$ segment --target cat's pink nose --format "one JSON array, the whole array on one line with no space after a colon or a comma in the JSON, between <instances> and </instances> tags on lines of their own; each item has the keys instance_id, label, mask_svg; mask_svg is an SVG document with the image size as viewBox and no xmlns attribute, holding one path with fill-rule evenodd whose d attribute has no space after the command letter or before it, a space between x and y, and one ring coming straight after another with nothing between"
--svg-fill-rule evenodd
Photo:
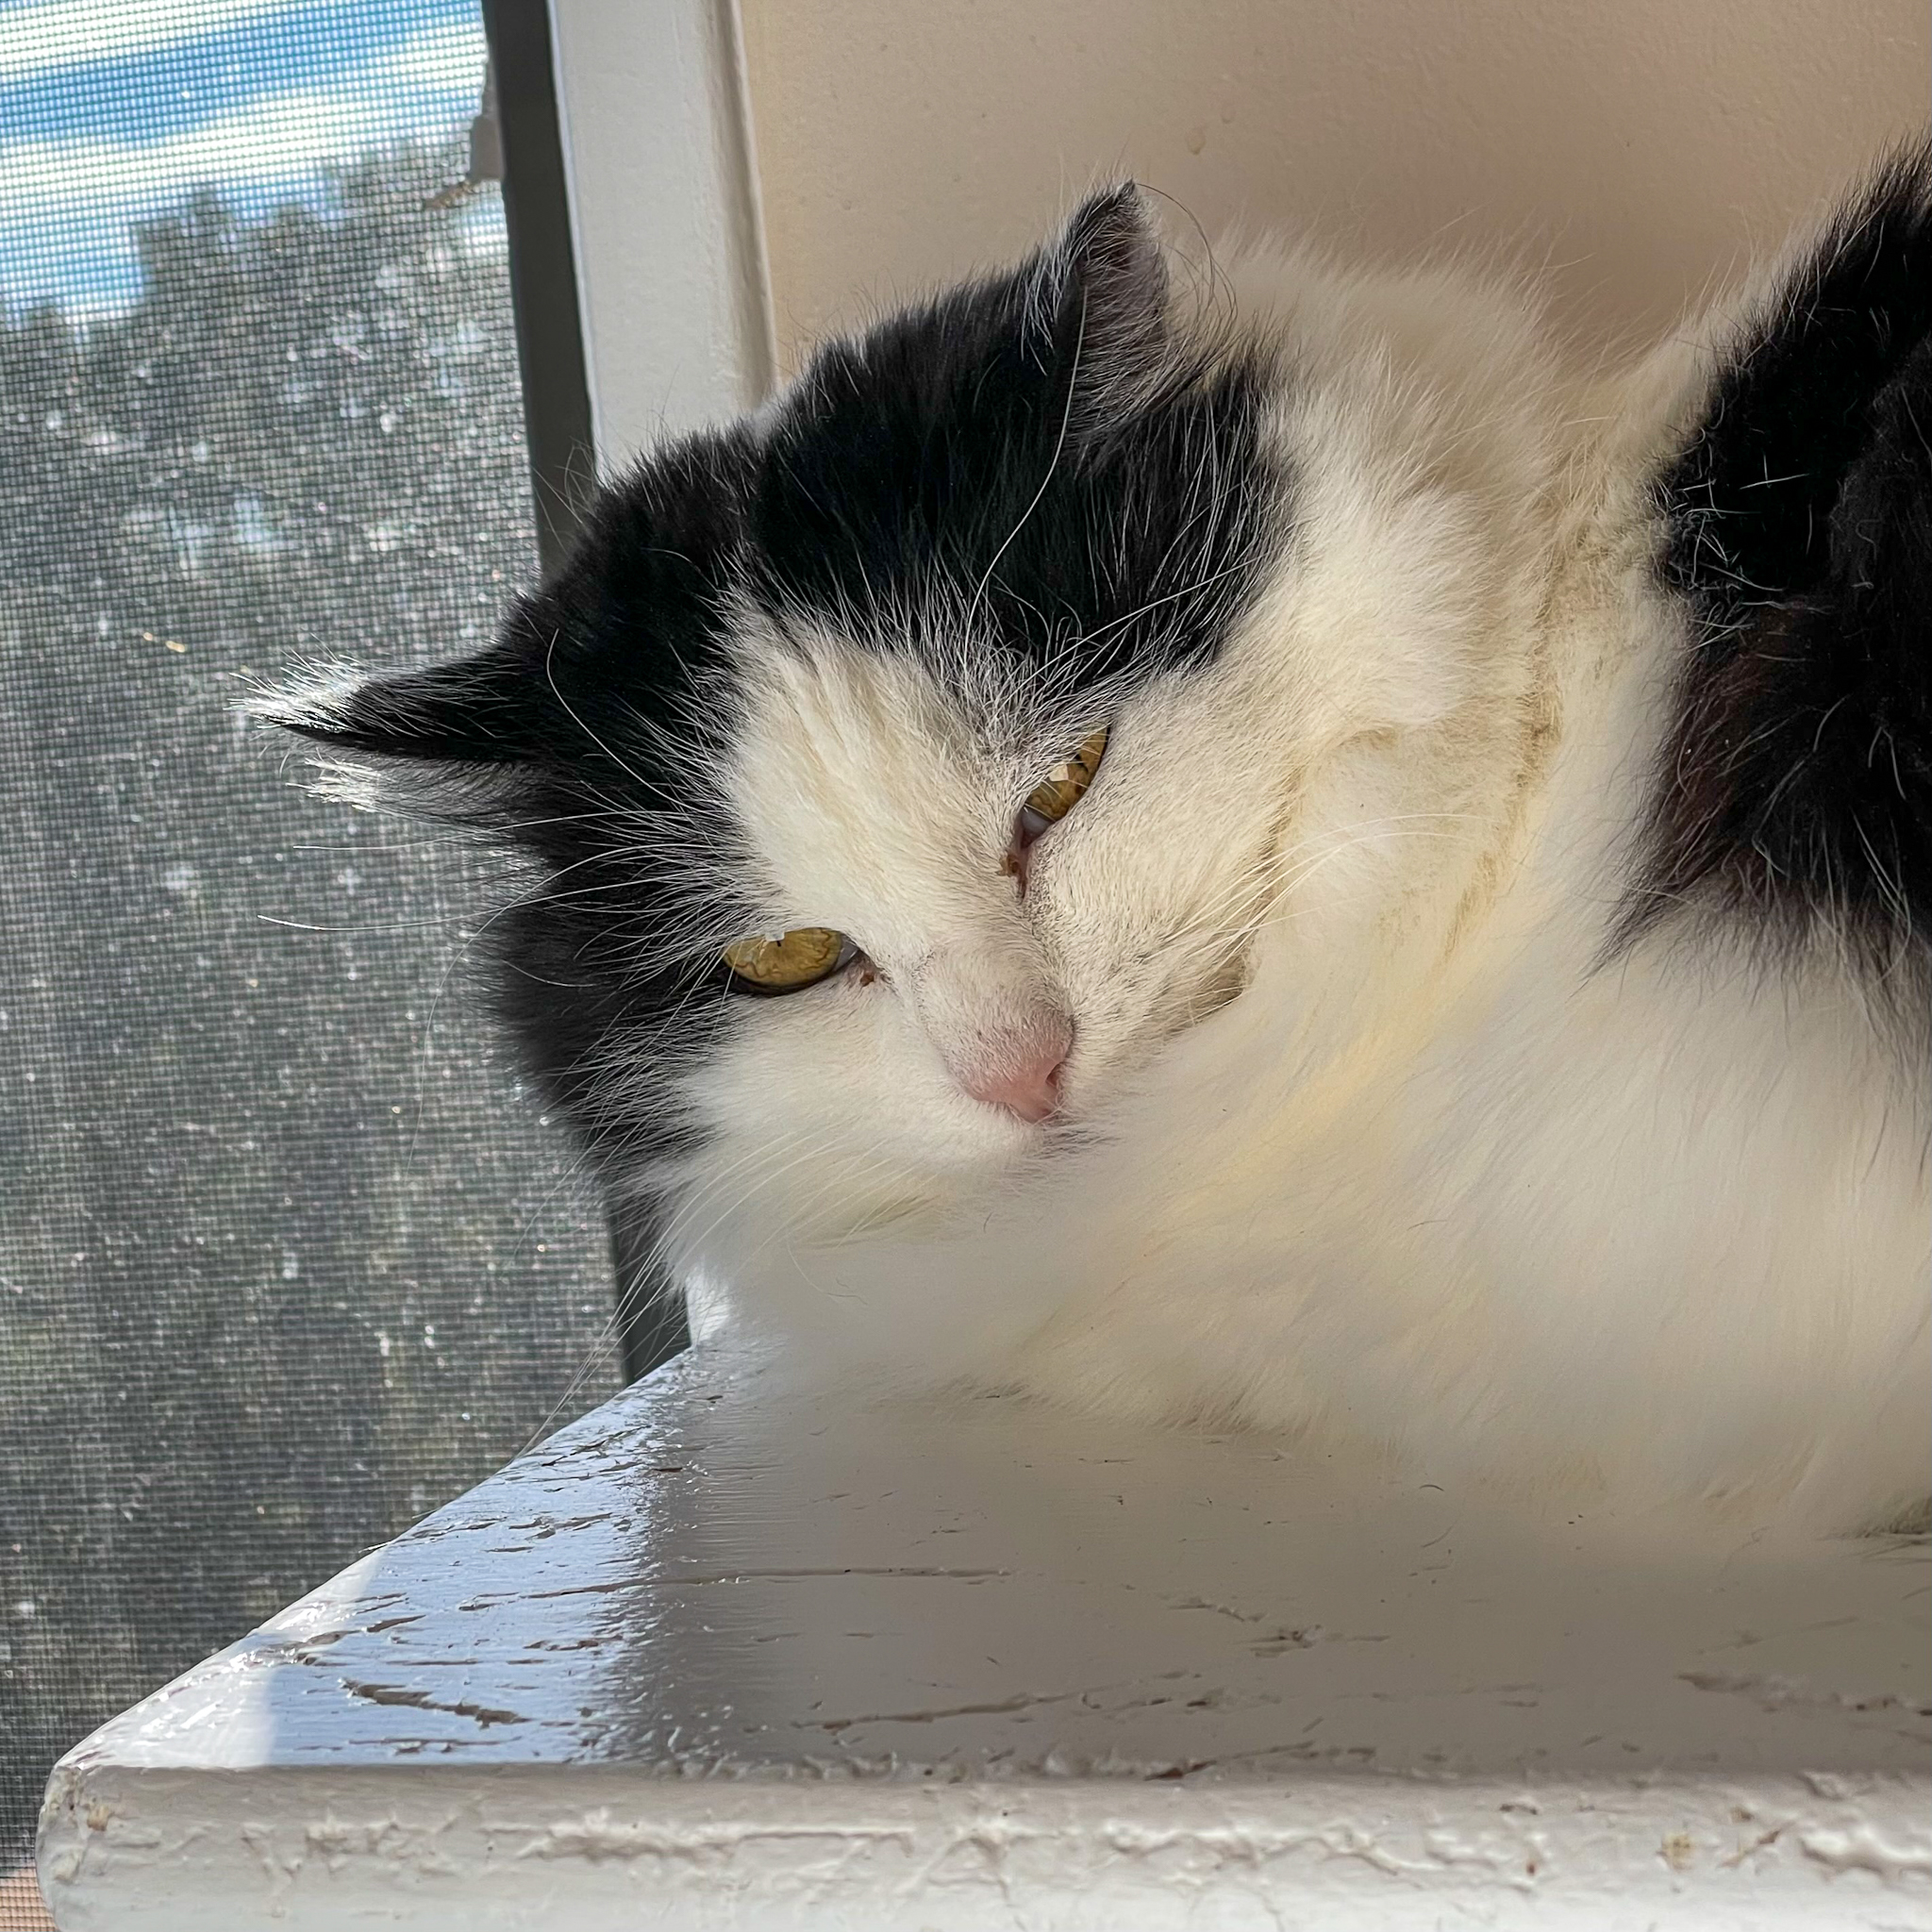
<instances>
[{"instance_id":1,"label":"cat's pink nose","mask_svg":"<svg viewBox=\"0 0 1932 1932\"><path fill-rule=\"evenodd\" d=\"M981 1042L985 1055L961 1074L961 1085L973 1098L1008 1109L1024 1121L1037 1123L1049 1117L1058 1107L1060 1073L1072 1046L1072 1023L1059 1015L1019 1033Z\"/></svg>"}]
</instances>

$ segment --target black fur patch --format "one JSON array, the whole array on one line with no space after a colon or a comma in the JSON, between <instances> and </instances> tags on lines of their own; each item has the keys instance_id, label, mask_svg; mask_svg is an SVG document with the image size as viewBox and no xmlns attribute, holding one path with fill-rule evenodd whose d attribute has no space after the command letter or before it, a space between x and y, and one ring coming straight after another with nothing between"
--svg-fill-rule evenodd
<instances>
[{"instance_id":1,"label":"black fur patch","mask_svg":"<svg viewBox=\"0 0 1932 1932\"><path fill-rule=\"evenodd\" d=\"M965 628L993 650L1070 662L1076 678L1203 662L1213 655L1253 589L1281 501L1262 454L1260 418L1270 375L1251 358L1221 362L1168 341L1166 270L1135 190L1123 188L1086 205L1058 244L1013 274L969 285L818 354L770 432L750 503L752 575L761 601L776 616L804 611L881 648L916 648L930 619Z\"/></svg>"},{"instance_id":2,"label":"black fur patch","mask_svg":"<svg viewBox=\"0 0 1932 1932\"><path fill-rule=\"evenodd\" d=\"M1268 371L1173 341L1164 264L1137 190L1124 187L1089 201L1057 242L1013 272L972 284L824 350L791 391L756 419L658 451L601 493L574 556L552 582L516 605L493 647L477 658L270 712L303 734L428 772L427 807L538 859L545 883L492 926L502 1008L550 1094L608 1174L632 1179L684 1131L649 1070L701 1049L731 1015L716 949L750 926L724 878L700 905L676 852L728 855L735 833L720 800L664 755L730 704L736 608L748 601L783 627L808 619L876 650L919 650L939 633L1070 668L1075 679L1203 662L1219 648L1272 550L1280 492L1264 470L1260 421ZM687 958L668 961L642 943L673 919L697 936Z\"/></svg>"},{"instance_id":3,"label":"black fur patch","mask_svg":"<svg viewBox=\"0 0 1932 1932\"><path fill-rule=\"evenodd\" d=\"M1631 938L1686 902L1713 904L1785 944L1828 930L1876 974L1906 968L1901 983L1923 995L1932 922L1932 159L1923 149L1895 160L1848 208L1718 375L1702 425L1657 486L1666 529L1662 579L1689 602L1696 618L1639 880L1623 929Z\"/></svg>"}]
</instances>

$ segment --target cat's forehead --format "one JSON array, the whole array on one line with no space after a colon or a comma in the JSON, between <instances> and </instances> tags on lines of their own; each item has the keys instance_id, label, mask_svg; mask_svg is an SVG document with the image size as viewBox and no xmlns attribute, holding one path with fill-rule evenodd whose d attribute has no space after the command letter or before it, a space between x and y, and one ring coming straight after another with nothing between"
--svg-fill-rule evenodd
<instances>
[{"instance_id":1,"label":"cat's forehead","mask_svg":"<svg viewBox=\"0 0 1932 1932\"><path fill-rule=\"evenodd\" d=\"M977 674L995 661L1051 673L1058 685L1102 683L1213 658L1272 551L1282 492L1265 446L1266 371L1238 358L1200 361L1178 348L1108 413L1099 412L1105 344L1041 326L1036 266L967 285L823 348L792 386L745 423L645 463L607 511L597 569L681 591L682 573L663 559L683 555L716 608L732 614L714 641L726 646L776 631L923 658L963 699L1000 686L1007 673ZM649 603L602 598L605 610L624 623L649 624Z\"/></svg>"},{"instance_id":2,"label":"cat's forehead","mask_svg":"<svg viewBox=\"0 0 1932 1932\"><path fill-rule=\"evenodd\" d=\"M718 775L749 859L777 896L851 920L864 914L870 936L888 907L919 903L921 891L964 869L991 880L1008 832L1029 713L1020 691L946 684L918 654L877 651L822 631L750 648L730 744Z\"/></svg>"},{"instance_id":3,"label":"cat's forehead","mask_svg":"<svg viewBox=\"0 0 1932 1932\"><path fill-rule=\"evenodd\" d=\"M984 649L1029 660L1076 662L1090 677L1212 657L1264 551L1275 491L1262 446L1259 371L1241 368L1187 372L1107 424L1079 419L1078 374L1030 354L1020 291L997 281L966 290L823 353L768 430L747 520L755 592L775 609L797 608L892 649L970 632Z\"/></svg>"}]
</instances>

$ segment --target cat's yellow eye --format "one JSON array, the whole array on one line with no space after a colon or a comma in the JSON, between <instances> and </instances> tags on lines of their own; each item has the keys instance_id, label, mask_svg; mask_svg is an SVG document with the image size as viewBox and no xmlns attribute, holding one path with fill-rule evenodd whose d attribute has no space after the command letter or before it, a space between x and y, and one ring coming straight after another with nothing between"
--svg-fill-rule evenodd
<instances>
[{"instance_id":1,"label":"cat's yellow eye","mask_svg":"<svg viewBox=\"0 0 1932 1932\"><path fill-rule=\"evenodd\" d=\"M1104 727L1088 737L1070 759L1054 769L1028 796L1024 809L1049 824L1065 816L1090 786L1099 767L1108 739Z\"/></svg>"},{"instance_id":2,"label":"cat's yellow eye","mask_svg":"<svg viewBox=\"0 0 1932 1932\"><path fill-rule=\"evenodd\" d=\"M800 990L826 978L852 956L850 944L843 934L829 928L806 927L790 930L775 938L751 938L724 947L722 959L739 980L762 991L787 991Z\"/></svg>"}]
</instances>

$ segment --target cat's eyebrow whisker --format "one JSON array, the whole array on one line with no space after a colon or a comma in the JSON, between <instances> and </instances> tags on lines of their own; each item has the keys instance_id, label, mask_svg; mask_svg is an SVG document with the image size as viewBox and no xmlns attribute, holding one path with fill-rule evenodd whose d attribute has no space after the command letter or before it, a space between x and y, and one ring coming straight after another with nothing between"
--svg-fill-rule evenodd
<instances>
[{"instance_id":1,"label":"cat's eyebrow whisker","mask_svg":"<svg viewBox=\"0 0 1932 1932\"><path fill-rule=\"evenodd\" d=\"M647 791L651 790L648 782L625 760L587 724L563 696L556 682L554 675L554 658L560 632L552 629L544 659L544 677L553 696L570 718L619 768Z\"/></svg>"},{"instance_id":2,"label":"cat's eyebrow whisker","mask_svg":"<svg viewBox=\"0 0 1932 1932\"><path fill-rule=\"evenodd\" d=\"M1189 487L1189 512L1177 525L1150 575L1157 583L1166 576L1170 558L1193 538L1196 527L1205 520L1210 526L1218 523L1227 502L1227 491L1219 475L1218 450L1210 441L1204 469L1195 473ZM1218 580L1223 575L1245 568L1249 560L1245 556L1228 569L1198 579L1173 595L1184 595ZM1162 596L1142 607L1142 612L1171 600Z\"/></svg>"},{"instance_id":3,"label":"cat's eyebrow whisker","mask_svg":"<svg viewBox=\"0 0 1932 1932\"><path fill-rule=\"evenodd\" d=\"M1044 497L1056 473L1066 443L1078 391L1080 366L1085 345L1087 320L1087 295L1083 289L1080 314L1067 386L1067 395L1057 440L1046 469L1035 493L988 565L967 608L966 620L969 626L1001 561Z\"/></svg>"}]
</instances>

